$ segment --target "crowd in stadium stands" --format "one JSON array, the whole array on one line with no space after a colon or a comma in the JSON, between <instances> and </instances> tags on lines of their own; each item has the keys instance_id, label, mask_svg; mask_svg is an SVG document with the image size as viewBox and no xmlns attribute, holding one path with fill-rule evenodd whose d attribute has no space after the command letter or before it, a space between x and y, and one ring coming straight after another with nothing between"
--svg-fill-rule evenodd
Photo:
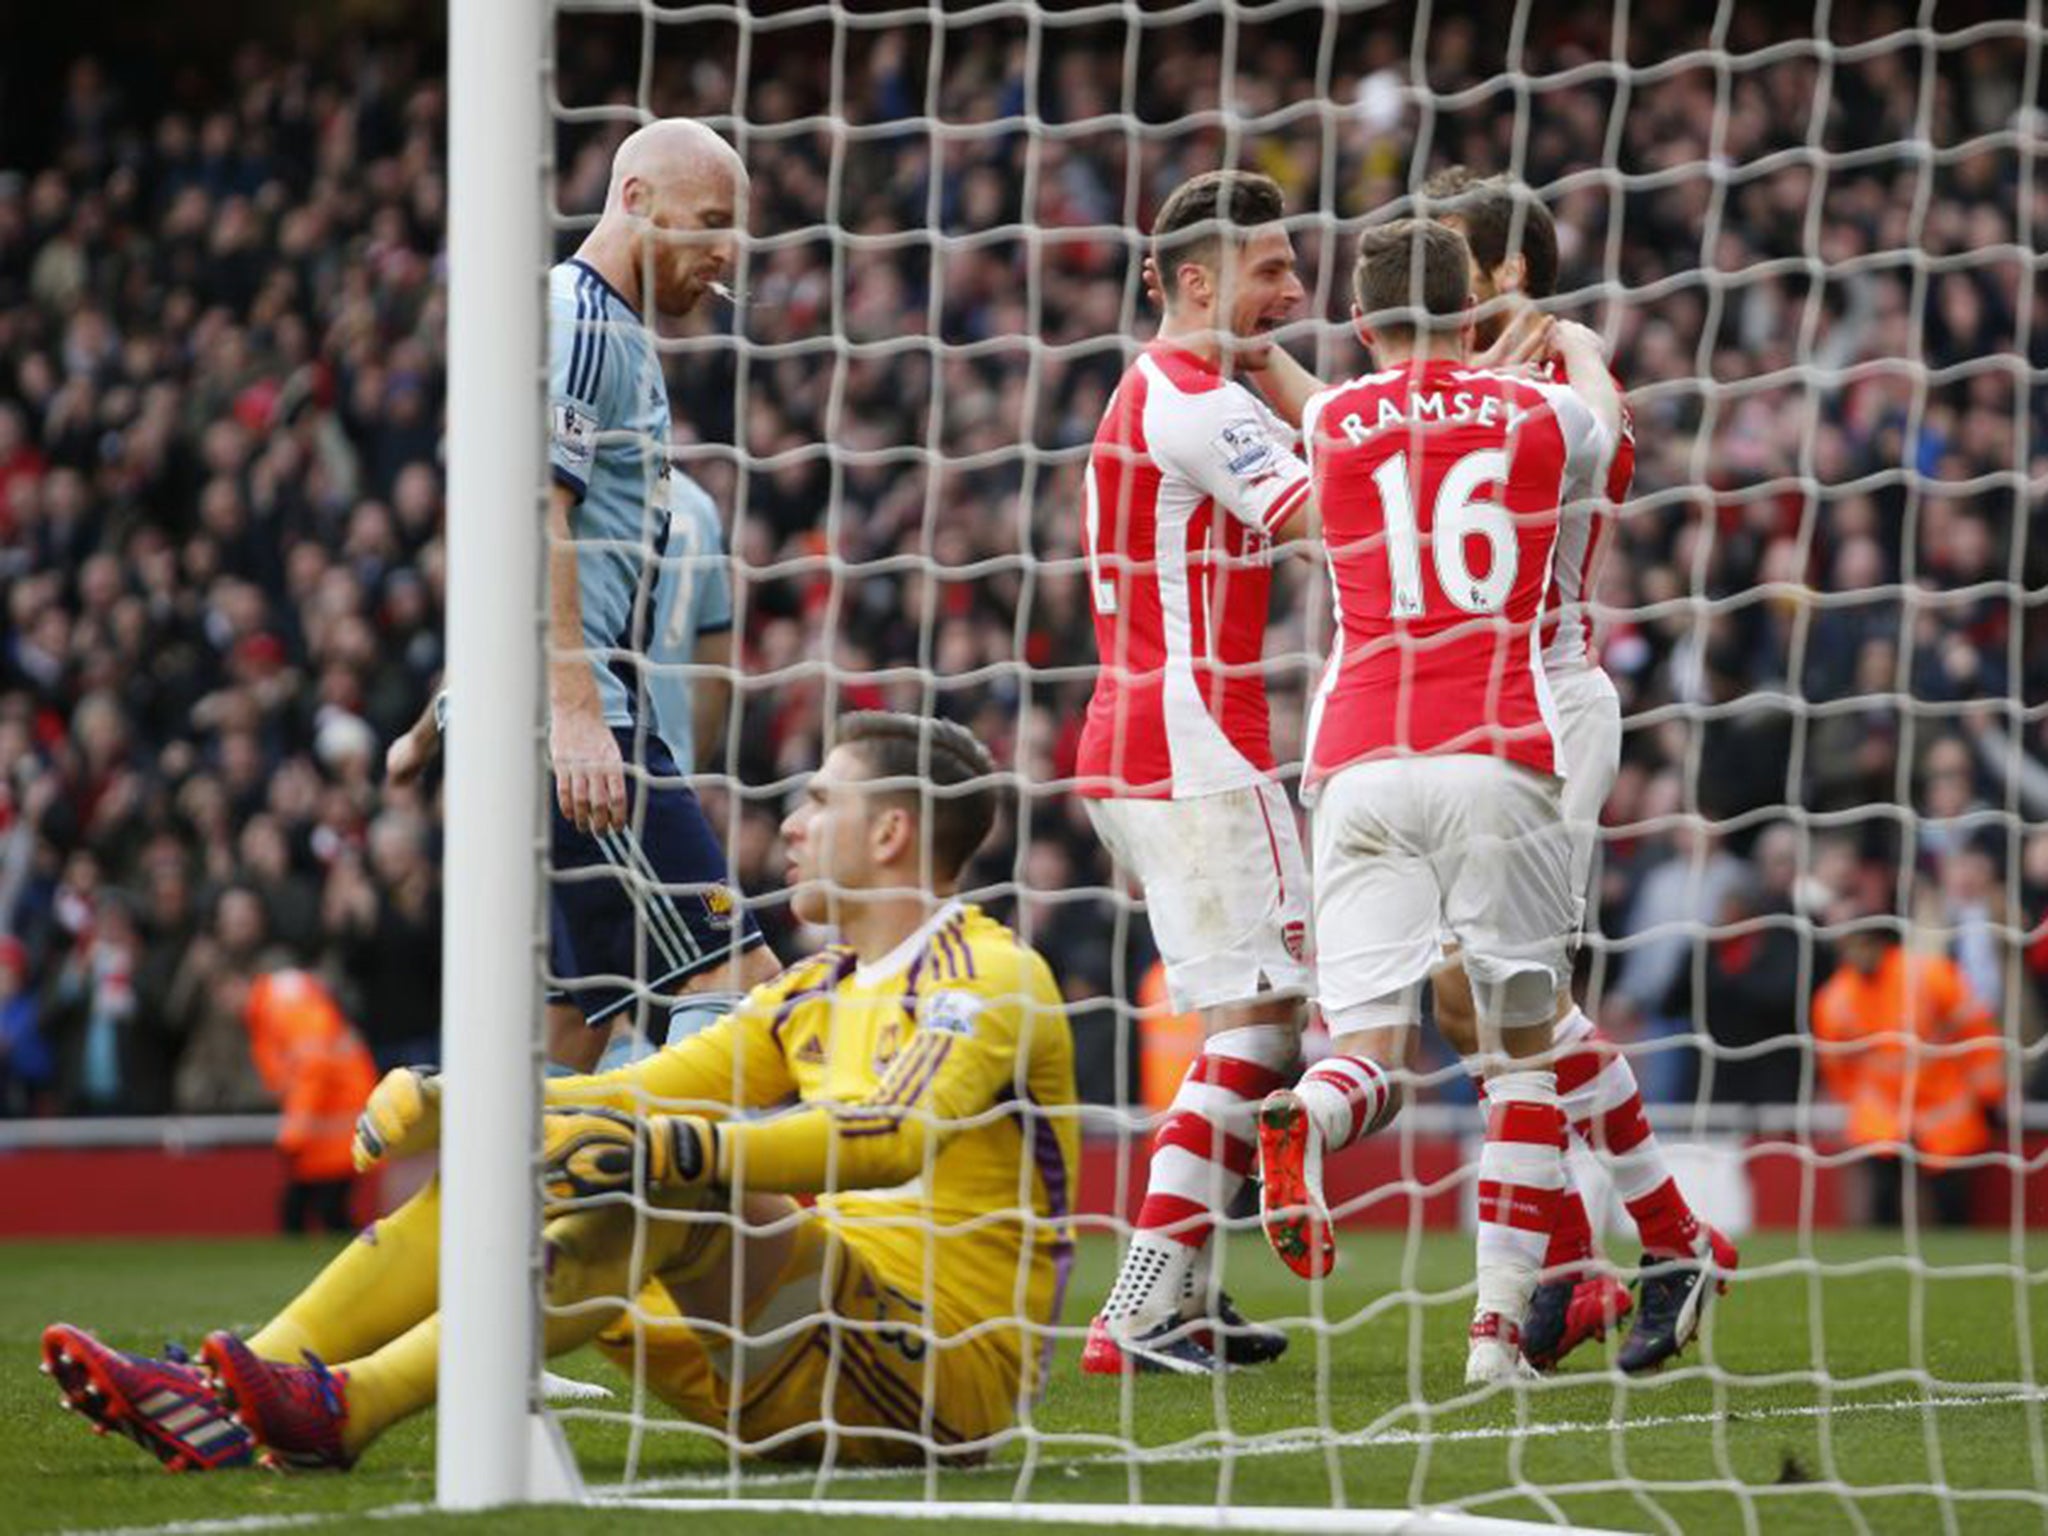
<instances>
[{"instance_id":1,"label":"crowd in stadium stands","mask_svg":"<svg viewBox=\"0 0 2048 1536\"><path fill-rule=\"evenodd\" d=\"M1449 15L1431 36L1428 113L1406 77L1408 38L1359 15L1319 50L1320 14L1241 30L1229 96L1205 25L1146 29L1135 71L1118 30L995 22L949 28L936 81L928 35L849 29L839 89L818 27L761 28L740 82L731 42L605 22L563 28L556 87L565 107L634 106L643 69L657 113L747 118L755 234L739 348L724 306L670 333L678 454L733 520L745 666L730 783L702 783L750 893L773 898L775 826L790 776L814 764L831 714L870 703L936 710L969 722L1023 777L1020 811L977 867L1074 998L1088 1095L1118 1092L1116 1012L1149 961L1142 925L1103 893L1113 876L1077 805L1064 795L1092 658L1079 539L1081 463L1130 339L1150 326L1129 239L1176 181L1232 157L1278 176L1304 217L1297 244L1317 311L1341 319L1358 221L1405 196L1412 163L1507 167L1556 190L1565 307L1606 328L1636 415L1640 469L1606 580L1603 655L1631 714L1588 958L1603 1020L1625 1040L1680 1044L1700 1030L1737 1054L1652 1051L1642 1075L1661 1096L1782 1101L1801 1092L1799 1030L1833 955L1793 921L1901 909L1989 1007L2035 1033L2048 947L2013 942L2048 910L2048 796L2048 725L2006 707L2048 698L2048 631L2016 593L2047 583L2048 395L2026 385L2048 348L2026 251L2048 243L2048 183L2012 142L2042 129L2007 41L1943 51L1928 94L1917 47L1862 50L1825 73L1800 52L1727 73L1667 63L1618 96L1607 74L1519 92L1497 78L1499 40ZM0 1112L231 1111L269 1103L248 1046L240 981L282 961L321 969L382 1064L435 1056L440 895L434 797L381 786L382 749L427 699L442 666L445 85L414 46L356 44L287 63L250 48L211 96L143 112L89 59L72 67L58 160L0 176ZM1269 646L1278 751L1291 760L1329 624L1320 566L1287 556ZM597 204L626 113L561 128L557 198L566 240ZM1530 34L1524 81L1607 57L1606 21ZM1707 43L1685 23L1632 16L1628 62L1661 63ZM1743 7L1726 43L1739 53L1775 39L1769 14ZM1314 359L1328 373L1356 371L1364 354L1333 326ZM1880 5L1839 23L1874 36L1911 18ZM773 900L763 909L785 954L803 942ZM1922 128L1941 154L1899 152Z\"/></svg>"}]
</instances>

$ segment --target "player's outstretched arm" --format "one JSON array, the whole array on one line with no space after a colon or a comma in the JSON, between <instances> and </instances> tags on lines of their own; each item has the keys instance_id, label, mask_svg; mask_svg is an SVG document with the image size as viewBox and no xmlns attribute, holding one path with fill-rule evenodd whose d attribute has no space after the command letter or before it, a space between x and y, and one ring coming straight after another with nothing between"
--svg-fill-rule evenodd
<instances>
[{"instance_id":1,"label":"player's outstretched arm","mask_svg":"<svg viewBox=\"0 0 2048 1536\"><path fill-rule=\"evenodd\" d=\"M735 1011L702 1030L639 1061L606 1073L549 1078L543 1089L543 1103L551 1108L599 1108L644 1116L668 1104L698 1116L720 1117L734 1110L782 1103L797 1093L797 1085L784 1055L771 1036L772 1010L764 1018L751 997Z\"/></svg>"},{"instance_id":2,"label":"player's outstretched arm","mask_svg":"<svg viewBox=\"0 0 2048 1536\"><path fill-rule=\"evenodd\" d=\"M994 976L986 965L974 991L945 989L931 995L921 1012L925 1025L910 1035L873 1092L862 1102L818 1106L785 1116L729 1123L720 1128L716 1180L752 1191L798 1194L893 1187L919 1175L958 1132L994 1107L998 1094L1014 1085L1021 1042L1062 1004L1041 962L1026 958L1007 976Z\"/></svg>"},{"instance_id":3,"label":"player's outstretched arm","mask_svg":"<svg viewBox=\"0 0 2048 1536\"><path fill-rule=\"evenodd\" d=\"M1618 441L1622 431L1623 409L1619 391L1610 372L1603 347L1597 334L1578 322L1558 321L1551 332L1556 353L1564 368L1568 384L1586 405L1605 430L1609 443Z\"/></svg>"},{"instance_id":4,"label":"player's outstretched arm","mask_svg":"<svg viewBox=\"0 0 2048 1536\"><path fill-rule=\"evenodd\" d=\"M597 1109L632 1116L647 1115L664 1104L687 1106L696 1119L714 1119L731 1110L783 1102L796 1092L796 1084L768 1028L773 1016L749 1011L751 998L736 1013L642 1061L609 1073L552 1078L544 1085L543 1100L548 1109ZM356 1167L360 1172L383 1160L434 1150L439 1139L441 1079L436 1066L394 1068L378 1083L358 1120L352 1149ZM771 998L779 982L768 984Z\"/></svg>"},{"instance_id":5,"label":"player's outstretched arm","mask_svg":"<svg viewBox=\"0 0 2048 1536\"><path fill-rule=\"evenodd\" d=\"M1246 369L1246 376L1255 383L1275 413L1297 430L1301 427L1304 406L1313 395L1324 390L1328 386L1277 343L1266 350L1264 365L1256 370Z\"/></svg>"},{"instance_id":6,"label":"player's outstretched arm","mask_svg":"<svg viewBox=\"0 0 2048 1536\"><path fill-rule=\"evenodd\" d=\"M584 1110L611 1121L644 1119L649 1126L675 1118L703 1127L732 1108L752 1107L784 1100L796 1090L785 1060L762 1029L750 1030L730 1016L703 1031L640 1062L610 1073L549 1079L543 1091L549 1114L572 1114ZM359 1173L389 1158L400 1158L435 1150L440 1135L441 1079L436 1066L394 1068L377 1084L358 1119L351 1149ZM688 1117L648 1113L664 1103L690 1106ZM699 1163L681 1156L673 1161L696 1177Z\"/></svg>"},{"instance_id":7,"label":"player's outstretched arm","mask_svg":"<svg viewBox=\"0 0 2048 1536\"><path fill-rule=\"evenodd\" d=\"M549 1201L559 1202L627 1191L680 1192L710 1183L741 1184L750 1191L807 1194L895 1186L917 1176L964 1122L990 1108L1015 1069L1014 1033L998 1030L984 1039L928 1029L915 1032L869 1098L849 1105L819 1104L773 1119L716 1121L697 1114L634 1114L626 1106L614 1080L626 1073L551 1082L544 1126L545 1182ZM599 1090L611 1095L605 1103L572 1108L557 1099L587 1100Z\"/></svg>"},{"instance_id":8,"label":"player's outstretched arm","mask_svg":"<svg viewBox=\"0 0 2048 1536\"><path fill-rule=\"evenodd\" d=\"M549 1107L543 1117L544 1192L551 1210L566 1202L625 1192L660 1191L676 1193L706 1184L716 1157L717 1128L714 1122L698 1116L660 1114L642 1117L611 1109Z\"/></svg>"}]
</instances>

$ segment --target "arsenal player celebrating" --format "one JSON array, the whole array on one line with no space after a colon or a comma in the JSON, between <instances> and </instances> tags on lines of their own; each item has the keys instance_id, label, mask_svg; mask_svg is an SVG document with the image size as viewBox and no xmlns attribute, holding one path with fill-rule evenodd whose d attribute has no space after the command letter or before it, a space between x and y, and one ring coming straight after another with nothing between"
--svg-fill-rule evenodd
<instances>
[{"instance_id":1,"label":"arsenal player celebrating","mask_svg":"<svg viewBox=\"0 0 2048 1536\"><path fill-rule=\"evenodd\" d=\"M1552 1022L1578 914L1561 811L1563 760L1539 636L1563 503L1592 491L1619 434L1621 405L1595 337L1579 325L1557 325L1553 335L1570 387L1472 367L1468 250L1445 225L1409 220L1366 231L1354 278L1357 322L1381 370L1314 396L1303 411L1303 435L1331 571L1337 634L1311 717L1306 793L1314 803L1315 903L1321 1002L1337 1052L1261 1107L1260 1140L1266 1230L1280 1256L1305 1276L1328 1273L1335 1249L1321 1190L1322 1156L1388 1124L1400 1106L1395 1075L1446 930L1458 943L1474 993L1490 1107L1479 1182L1478 1297L1465 1379L1477 1385L1528 1373L1519 1338L1560 1194L1565 1123L1549 1058Z\"/></svg>"},{"instance_id":2,"label":"arsenal player celebrating","mask_svg":"<svg viewBox=\"0 0 2048 1536\"><path fill-rule=\"evenodd\" d=\"M1307 377L1269 338L1303 300L1278 185L1265 176L1219 171L1194 178L1169 196L1154 223L1153 255L1166 306L1160 332L1121 379L1094 442L1085 483L1085 542L1101 668L1079 748L1080 792L1104 844L1145 893L1174 1008L1203 1014L1207 1040L1153 1141L1148 1189L1125 1262L1087 1341L1083 1369L1199 1372L1272 1358L1285 1346L1284 1334L1244 1323L1204 1278L1211 1236L1253 1163L1253 1109L1291 1069L1310 975L1308 881L1289 801L1275 779L1262 660L1270 591L1271 535L1306 508L1310 480L1290 428L1239 380L1270 371L1283 404L1299 404Z\"/></svg>"},{"instance_id":3,"label":"arsenal player celebrating","mask_svg":"<svg viewBox=\"0 0 2048 1536\"><path fill-rule=\"evenodd\" d=\"M1643 1247L1642 1308L1618 1354L1619 1367L1630 1374L1654 1370L1679 1352L1698 1331L1705 1303L1739 1258L1733 1243L1694 1216L1648 1124L1633 1070L1564 989L1554 1039L1559 1097L1568 1121L1598 1156L1640 1233ZM1592 646L1591 595L1616 510L1628 497L1636 457L1632 425L1624 408L1619 436L1598 494L1563 506L1542 631L1543 656L1566 764L1562 804L1570 845L1572 889L1582 912L1591 884L1601 813L1618 770L1622 730L1619 699ZM1502 332L1522 330L1541 317L1534 304L1556 292L1558 236L1548 208L1525 187L1505 175L1479 178L1463 167L1450 167L1422 187L1432 215L1464 236L1471 254L1471 289L1481 303L1475 343L1493 348ZM1592 1234L1582 1198L1567 1180L1523 1339L1530 1362L1548 1369L1630 1309L1630 1296L1605 1272L1594 1268ZM1468 1054L1478 1048L1472 990L1455 956L1433 976L1436 1023L1453 1047ZM1554 358L1547 372L1561 381Z\"/></svg>"}]
</instances>

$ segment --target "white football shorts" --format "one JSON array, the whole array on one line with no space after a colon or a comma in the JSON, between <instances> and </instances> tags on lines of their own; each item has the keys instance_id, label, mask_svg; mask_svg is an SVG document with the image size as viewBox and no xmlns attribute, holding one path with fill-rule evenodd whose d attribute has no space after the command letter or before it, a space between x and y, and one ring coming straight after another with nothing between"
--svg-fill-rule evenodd
<instances>
[{"instance_id":1,"label":"white football shorts","mask_svg":"<svg viewBox=\"0 0 2048 1536\"><path fill-rule=\"evenodd\" d=\"M1562 812L1570 842L1570 878L1581 912L1573 930L1582 927L1586 905L1591 896L1595 854L1600 844L1601 817L1618 773L1622 733L1620 702L1614 684L1602 668L1588 667L1548 678L1558 723L1557 734L1565 777L1562 792Z\"/></svg>"},{"instance_id":2,"label":"white football shorts","mask_svg":"<svg viewBox=\"0 0 2048 1536\"><path fill-rule=\"evenodd\" d=\"M1557 779L1496 758L1462 754L1373 760L1344 767L1321 785L1313 819L1316 942L1321 1006L1335 1028L1415 1021L1419 985L1440 962L1442 938L1454 939L1481 995L1521 978L1514 1005L1491 1021L1513 1025L1547 1021L1556 987L1565 982L1581 898L1571 884L1572 861Z\"/></svg>"},{"instance_id":3,"label":"white football shorts","mask_svg":"<svg viewBox=\"0 0 2048 1536\"><path fill-rule=\"evenodd\" d=\"M1315 977L1309 955L1310 883L1291 805L1280 785L1269 783L1187 799L1089 798L1082 801L1104 845L1145 894L1153 937L1163 960L1171 1004L1179 1012L1207 1009L1278 994L1308 995Z\"/></svg>"}]
</instances>

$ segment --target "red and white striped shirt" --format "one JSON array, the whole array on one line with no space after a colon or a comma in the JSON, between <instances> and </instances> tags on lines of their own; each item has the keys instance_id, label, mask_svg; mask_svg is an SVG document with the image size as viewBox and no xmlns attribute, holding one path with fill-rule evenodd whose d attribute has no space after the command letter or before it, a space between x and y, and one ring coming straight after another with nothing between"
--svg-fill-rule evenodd
<instances>
[{"instance_id":1,"label":"red and white striped shirt","mask_svg":"<svg viewBox=\"0 0 2048 1536\"><path fill-rule=\"evenodd\" d=\"M1309 489L1308 469L1294 451L1294 432L1241 384L1224 377L1213 364L1170 342L1149 345L1119 382L1093 444L1085 481L1085 541L1100 667L1078 751L1079 792L1092 797L1189 798L1255 785L1274 767L1262 661L1271 581L1271 532L1301 507Z\"/></svg>"},{"instance_id":2,"label":"red and white striped shirt","mask_svg":"<svg viewBox=\"0 0 2048 1536\"><path fill-rule=\"evenodd\" d=\"M1562 509L1550 591L1545 600L1544 655L1547 674L1553 678L1594 667L1591 609L1595 582L1617 509L1628 499L1636 458L1632 416L1624 404L1621 430L1604 477L1604 498L1576 498ZM1548 381L1564 388L1565 380L1562 364L1554 358L1544 368Z\"/></svg>"},{"instance_id":3,"label":"red and white striped shirt","mask_svg":"<svg viewBox=\"0 0 2048 1536\"><path fill-rule=\"evenodd\" d=\"M1560 769L1539 624L1550 587L1561 506L1591 487L1611 448L1610 435L1569 388L1445 361L1426 361L1362 377L1310 398L1302 419L1333 588L1336 635L1310 719L1306 794L1344 765L1373 757L1457 753L1496 755L1548 774Z\"/></svg>"}]
</instances>

